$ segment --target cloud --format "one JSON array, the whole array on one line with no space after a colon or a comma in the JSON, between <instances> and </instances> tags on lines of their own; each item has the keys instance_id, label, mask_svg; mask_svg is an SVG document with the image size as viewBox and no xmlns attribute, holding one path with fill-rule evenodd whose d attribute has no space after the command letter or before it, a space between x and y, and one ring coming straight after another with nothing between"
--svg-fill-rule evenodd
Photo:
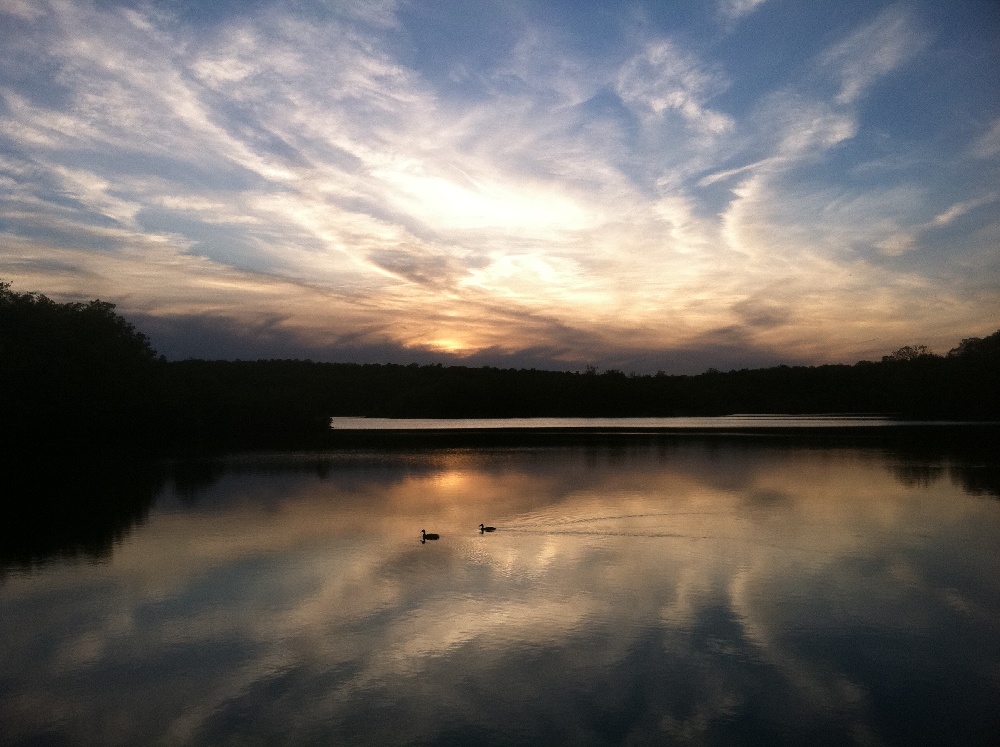
<instances>
[{"instance_id":1,"label":"cloud","mask_svg":"<svg viewBox=\"0 0 1000 747\"><path fill-rule=\"evenodd\" d=\"M755 298L742 301L734 304L733 308L748 326L768 329L788 324L793 319L792 310L789 306L768 298Z\"/></svg>"},{"instance_id":2,"label":"cloud","mask_svg":"<svg viewBox=\"0 0 1000 747\"><path fill-rule=\"evenodd\" d=\"M0 63L0 217L6 249L0 256L0 275L52 295L116 298L126 312L171 318L199 311L224 324L245 324L247 344L258 331L255 314L321 356L354 331L367 345L468 357L554 351L553 364L591 360L663 360L672 348L688 356L712 330L741 329L749 358L787 346L789 357L806 354L798 341L809 336L837 340L813 355L852 357L851 337L870 340L872 321L823 312L878 289L877 314L907 304L913 288L942 268L904 265L888 275L878 262L928 256L941 240L928 225L973 231L976 221L958 221L990 193L955 162L946 180L930 182L919 170L950 160L946 154L905 158L868 125L869 92L928 42L917 14L892 6L813 54L806 73L788 80L745 79L736 61L689 33L620 17L597 46L526 13L508 13L504 40L483 59L451 49L440 74L423 68L408 16L391 3L338 5L313 13L265 2L247 13L186 17L162 8L62 3L28 16L11 3L20 30ZM796 287L815 313L779 301L791 323L770 325L752 300L783 284ZM980 278L990 260L982 237L958 247ZM976 311L971 304L955 303L946 326L957 340ZM990 158L991 128L963 156ZM946 294L954 302L965 280L954 275ZM48 267L79 267L80 277L48 273ZM753 10L749 4L725 5L735 15ZM465 65L459 84L446 72Z\"/></svg>"},{"instance_id":3,"label":"cloud","mask_svg":"<svg viewBox=\"0 0 1000 747\"><path fill-rule=\"evenodd\" d=\"M831 75L840 80L841 87L836 99L839 104L855 103L873 83L896 69L918 52L929 42L929 34L919 31L911 17L901 6L891 6L882 12L872 21L833 46L824 54L822 62L829 67Z\"/></svg>"},{"instance_id":4,"label":"cloud","mask_svg":"<svg viewBox=\"0 0 1000 747\"><path fill-rule=\"evenodd\" d=\"M901 261L903 257L927 253L938 240L928 233L995 199L973 187L974 196L943 206L930 184L874 178L894 171L874 167L864 187L830 179L829 168L865 134L858 105L861 94L908 59L928 39L913 19L893 8L816 56L816 68L841 79L841 91L831 102L822 98L822 90L799 85L773 92L762 101L752 121L741 123L745 152L744 164L709 172L698 179L697 186L707 190L730 184L731 198L722 213L721 236L739 256L751 283L733 285L735 325L718 328L735 330L761 345L781 338L784 349L808 358L817 353L816 343L797 333L814 324L826 336L840 336L834 318L849 326L852 318L863 318L891 337L904 307L921 317L925 335L938 324L949 294L931 291L932 281ZM912 303L912 293L921 286L934 298L935 312ZM990 260L968 254L985 272Z\"/></svg>"},{"instance_id":5,"label":"cloud","mask_svg":"<svg viewBox=\"0 0 1000 747\"><path fill-rule=\"evenodd\" d=\"M767 0L718 0L718 5L720 13L727 19L738 19L748 15L756 10L760 6Z\"/></svg>"},{"instance_id":6,"label":"cloud","mask_svg":"<svg viewBox=\"0 0 1000 747\"><path fill-rule=\"evenodd\" d=\"M705 106L708 100L725 90L729 83L722 73L707 69L691 56L686 54L668 39L649 44L645 49L624 64L616 82L616 90L625 102L642 113L648 112L660 117L670 112L677 112L686 124L705 135L720 135L732 129L733 123L729 117Z\"/></svg>"},{"instance_id":7,"label":"cloud","mask_svg":"<svg viewBox=\"0 0 1000 747\"><path fill-rule=\"evenodd\" d=\"M991 193L980 197L956 203L934 216L931 220L921 224L915 224L907 231L897 231L886 238L875 243L876 247L888 256L897 257L918 249L922 235L929 231L947 226L968 213L984 205L990 204L1000 200L1000 196L996 193Z\"/></svg>"},{"instance_id":8,"label":"cloud","mask_svg":"<svg viewBox=\"0 0 1000 747\"><path fill-rule=\"evenodd\" d=\"M877 242L874 246L888 256L897 257L916 249L916 238L913 234L903 233L902 232L892 234L887 238Z\"/></svg>"},{"instance_id":9,"label":"cloud","mask_svg":"<svg viewBox=\"0 0 1000 747\"><path fill-rule=\"evenodd\" d=\"M1000 200L1000 194L996 193L992 193L978 198L957 203L948 207L948 209L935 216L931 222L931 226L935 227L948 225L960 217L979 207L993 203Z\"/></svg>"},{"instance_id":10,"label":"cloud","mask_svg":"<svg viewBox=\"0 0 1000 747\"><path fill-rule=\"evenodd\" d=\"M43 16L45 12L39 3L35 3L30 0L2 0L0 3L0 13L11 15L20 19L28 21L33 21Z\"/></svg>"},{"instance_id":11,"label":"cloud","mask_svg":"<svg viewBox=\"0 0 1000 747\"><path fill-rule=\"evenodd\" d=\"M992 124L989 129L974 142L971 149L972 155L977 158L986 159L993 158L1000 154L1000 117L992 122Z\"/></svg>"}]
</instances>

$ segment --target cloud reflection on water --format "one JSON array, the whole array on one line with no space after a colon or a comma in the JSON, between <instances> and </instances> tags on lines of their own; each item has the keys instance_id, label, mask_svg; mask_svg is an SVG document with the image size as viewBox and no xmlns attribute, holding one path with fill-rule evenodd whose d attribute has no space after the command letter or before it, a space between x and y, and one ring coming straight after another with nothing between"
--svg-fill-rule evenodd
<instances>
[{"instance_id":1,"label":"cloud reflection on water","mask_svg":"<svg viewBox=\"0 0 1000 747\"><path fill-rule=\"evenodd\" d=\"M404 455L337 455L320 465L281 456L234 462L191 495L164 494L145 525L101 564L61 563L6 577L0 591L0 611L10 623L0 635L4 690L0 718L13 742L50 730L78 743L327 742L377 743L486 741L663 742L807 741L818 735L842 741L879 742L921 735L907 708L945 719L953 736L984 734L983 709L998 692L1000 587L990 546L1000 527L999 504L969 497L950 480L906 480L877 452L674 442L633 447L434 451ZM421 527L442 533L440 542L419 544ZM500 527L492 536L475 531L483 520Z\"/></svg>"}]
</instances>

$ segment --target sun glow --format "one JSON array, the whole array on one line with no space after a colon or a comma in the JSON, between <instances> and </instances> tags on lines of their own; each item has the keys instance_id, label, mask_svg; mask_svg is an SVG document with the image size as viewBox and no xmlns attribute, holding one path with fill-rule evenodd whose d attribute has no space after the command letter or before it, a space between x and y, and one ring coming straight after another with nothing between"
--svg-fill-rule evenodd
<instances>
[{"instance_id":1,"label":"sun glow","mask_svg":"<svg viewBox=\"0 0 1000 747\"><path fill-rule=\"evenodd\" d=\"M409 213L424 220L427 224L458 229L502 228L513 231L524 230L581 230L594 224L594 218L569 197L531 185L521 184L486 183L469 179L465 185L443 177L387 170L373 174L397 189L397 199Z\"/></svg>"},{"instance_id":2,"label":"sun glow","mask_svg":"<svg viewBox=\"0 0 1000 747\"><path fill-rule=\"evenodd\" d=\"M432 348L445 352L453 353L467 350L468 346L464 343L458 340L446 338L428 341L427 345Z\"/></svg>"},{"instance_id":3,"label":"sun glow","mask_svg":"<svg viewBox=\"0 0 1000 747\"><path fill-rule=\"evenodd\" d=\"M436 489L446 492L456 493L461 491L467 486L470 481L470 475L466 471L455 469L448 469L433 476L432 480Z\"/></svg>"},{"instance_id":4,"label":"sun glow","mask_svg":"<svg viewBox=\"0 0 1000 747\"><path fill-rule=\"evenodd\" d=\"M174 3L0 1L0 29L16 29L18 54L0 56L0 213L3 217L0 279L65 300L114 299L168 357L209 357L484 361L577 368L581 363L646 372L697 373L712 365L754 366L769 362L852 362L917 342L941 352L964 337L990 334L999 315L1000 108L981 94L983 77L997 72L987 5L939 18L918 3L852 2L831 31L826 3L806 4L792 40L748 33L745 46L715 43L745 22L767 24L758 0L689 1L691 13L644 13L654 0L609 4L596 14L565 3L466 3L460 16L439 13L434 3L340 2L319 15L296 3L221 4L213 13L181 13ZM506 29L483 54L481 33L501 12ZM795 71L751 62L791 50ZM892 103L921 98L917 113ZM958 63L969 53L989 69ZM573 24L551 23L571 11Z\"/></svg>"}]
</instances>

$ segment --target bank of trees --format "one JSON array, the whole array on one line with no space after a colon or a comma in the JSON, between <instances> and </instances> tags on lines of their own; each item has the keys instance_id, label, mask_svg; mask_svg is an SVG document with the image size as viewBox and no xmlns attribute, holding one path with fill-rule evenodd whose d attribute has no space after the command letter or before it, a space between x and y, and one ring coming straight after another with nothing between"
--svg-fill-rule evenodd
<instances>
[{"instance_id":1,"label":"bank of trees","mask_svg":"<svg viewBox=\"0 0 1000 747\"><path fill-rule=\"evenodd\" d=\"M581 373L433 365L339 364L297 360L239 361L167 361L157 355L146 337L115 312L113 303L59 304L37 293L16 293L0 282L0 395L3 401L3 441L24 444L59 440L83 442L104 441L183 443L193 438L242 439L284 439L327 432L328 417L340 415L400 417L634 416L717 415L736 413L892 413L905 417L961 419L1000 419L1000 333L963 340L945 356L933 355L923 346L905 347L877 361L851 365L789 366L725 372L709 371L696 376L627 375L619 371Z\"/></svg>"},{"instance_id":2,"label":"bank of trees","mask_svg":"<svg viewBox=\"0 0 1000 747\"><path fill-rule=\"evenodd\" d=\"M627 375L619 371L581 373L431 365L426 366L333 364L304 361L257 361L253 362L185 361L170 364L170 377L174 391L189 399L183 408L211 421L238 411L261 423L294 419L305 427L315 414L397 417L667 416L745 413L888 413L910 418L953 419L1000 419L1000 331L984 340L967 340L949 356L924 355L848 365L781 367L723 372L711 371L695 376Z\"/></svg>"},{"instance_id":3,"label":"bank of trees","mask_svg":"<svg viewBox=\"0 0 1000 747\"><path fill-rule=\"evenodd\" d=\"M3 432L8 441L40 441L60 432L70 439L101 439L117 433L138 434L149 426L161 401L159 394L165 362L158 359L147 338L113 310L115 305L97 300L86 303L58 303L38 293L14 293L8 283L0 283L0 396Z\"/></svg>"}]
</instances>

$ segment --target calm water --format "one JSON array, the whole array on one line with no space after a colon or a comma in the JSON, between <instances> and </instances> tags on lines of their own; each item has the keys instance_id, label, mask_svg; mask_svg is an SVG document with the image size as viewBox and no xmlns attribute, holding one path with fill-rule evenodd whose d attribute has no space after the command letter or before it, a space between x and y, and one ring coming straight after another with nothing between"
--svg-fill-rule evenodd
<instances>
[{"instance_id":1,"label":"calm water","mask_svg":"<svg viewBox=\"0 0 1000 747\"><path fill-rule=\"evenodd\" d=\"M717 437L650 437L531 447L252 455L167 465L78 464L67 472L38 464L35 490L18 497L58 504L25 519L25 532L7 529L0 583L0 741L5 744L194 745L243 744L995 744L1000 733L1000 466L988 448ZM421 544L420 528L441 536ZM480 535L480 521L498 528Z\"/></svg>"},{"instance_id":2,"label":"calm water","mask_svg":"<svg viewBox=\"0 0 1000 747\"><path fill-rule=\"evenodd\" d=\"M767 428L835 428L886 427L906 424L906 422L878 416L813 415L809 416L748 414L744 415L693 417L624 417L584 418L562 417L512 418L389 418L343 417L331 418L331 427L340 430L422 430L467 429L487 430L504 429L565 429L662 430Z\"/></svg>"}]
</instances>

